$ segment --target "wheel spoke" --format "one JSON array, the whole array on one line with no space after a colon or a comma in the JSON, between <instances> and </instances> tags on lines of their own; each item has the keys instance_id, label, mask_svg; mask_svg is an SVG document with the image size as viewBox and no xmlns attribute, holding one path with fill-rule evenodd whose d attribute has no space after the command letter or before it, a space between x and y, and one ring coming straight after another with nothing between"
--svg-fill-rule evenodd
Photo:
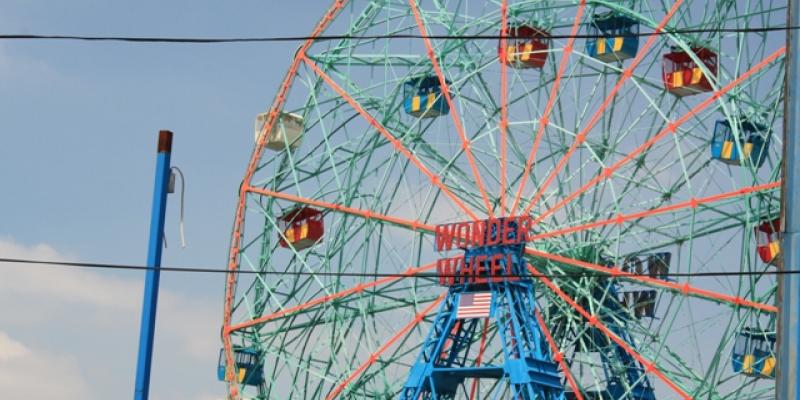
<instances>
[{"instance_id":1,"label":"wheel spoke","mask_svg":"<svg viewBox=\"0 0 800 400\"><path fill-rule=\"evenodd\" d=\"M615 217L574 226L562 228L530 236L529 240L534 241L586 230L597 228L610 225L621 225L626 222L652 216L681 210L698 208L698 206L729 199L748 195L759 192L773 190L780 188L782 182L778 181L744 188L729 192L697 198L652 209L628 214L619 214Z\"/></svg>"},{"instance_id":2,"label":"wheel spoke","mask_svg":"<svg viewBox=\"0 0 800 400\"><path fill-rule=\"evenodd\" d=\"M600 320L596 315L591 314L582 307L573 299L564 292L548 278L540 276L539 278L548 288L577 312L586 319L589 325L597 329L610 339L637 361L643 365L645 372L654 374L672 390L686 400L693 399L688 394L662 372L658 368L654 363L646 359L621 338L613 332L604 324ZM540 273L533 265L529 266L532 272Z\"/></svg>"},{"instance_id":3,"label":"wheel spoke","mask_svg":"<svg viewBox=\"0 0 800 400\"><path fill-rule=\"evenodd\" d=\"M331 400L337 397L355 380L368 368L377 361L380 356L406 334L423 321L424 317L430 313L435 307L443 301L446 296L447 292L444 292L423 310L415 316L415 318L401 329L394 335L387 340L381 347L370 355L367 361L360 365L326 396L326 400Z\"/></svg>"},{"instance_id":4,"label":"wheel spoke","mask_svg":"<svg viewBox=\"0 0 800 400\"><path fill-rule=\"evenodd\" d=\"M368 219L373 219L393 224L399 226L409 228L415 231L419 230L422 231L434 232L435 226L423 223L417 220L412 220L391 216L385 215L369 210L359 209L325 201L317 200L261 188L247 187L245 190L249 192L289 201L296 203L303 204L361 217Z\"/></svg>"},{"instance_id":5,"label":"wheel spoke","mask_svg":"<svg viewBox=\"0 0 800 400\"><path fill-rule=\"evenodd\" d=\"M462 142L462 146L470 166L477 186L483 199L488 215L492 216L493 210L488 195L481 178L476 162L472 153L470 142L466 134L460 118L458 109L451 98L450 89L431 42L428 36L426 28L419 9L416 4L416 0L409 0L409 4L414 16L427 51L428 58L429 58L440 85L442 93L451 111L450 115L452 119L456 130Z\"/></svg>"},{"instance_id":6,"label":"wheel spoke","mask_svg":"<svg viewBox=\"0 0 800 400\"><path fill-rule=\"evenodd\" d=\"M551 260L612 277L633 281L652 287L664 289L688 296L703 298L730 305L736 307L743 307L755 309L770 313L777 313L777 307L771 305L755 302L736 296L729 295L695 287L689 284L688 282L681 284L675 282L639 275L625 271L620 266L614 266L608 267L578 260L571 258L543 252L530 248L525 249L526 254Z\"/></svg>"},{"instance_id":7,"label":"wheel spoke","mask_svg":"<svg viewBox=\"0 0 800 400\"><path fill-rule=\"evenodd\" d=\"M395 149L401 153L407 158L428 177L430 181L455 203L460 208L473 219L478 219L477 215L472 212L464 203L461 199L454 195L444 184L437 174L433 173L418 160L408 149L381 124L372 116L345 91L333 81L333 79L322 71L311 59L304 58L305 63L335 91L344 99L377 130L393 145Z\"/></svg>"},{"instance_id":8,"label":"wheel spoke","mask_svg":"<svg viewBox=\"0 0 800 400\"><path fill-rule=\"evenodd\" d=\"M682 117L671 123L650 139L629 153L623 158L604 170L598 175L552 207L548 209L536 218L534 222L539 222L582 194L603 180L610 179L619 168L633 160L643 152L650 148L657 142L670 134L675 134L680 126L702 111L707 107L737 86L744 82L750 77L780 57L784 55L786 47L782 47L738 77L734 80L694 107ZM528 208L532 208L530 204Z\"/></svg>"},{"instance_id":9,"label":"wheel spoke","mask_svg":"<svg viewBox=\"0 0 800 400\"><path fill-rule=\"evenodd\" d=\"M526 208L523 214L528 215L533 207L539 200L551 182L559 174L570 157L577 147L584 143L588 134L598 121L614 99L624 83L633 75L633 73L657 38L657 35L651 35L642 48L638 50L637 55L623 73L608 95L590 119L588 123L578 134L570 147L557 164L555 169L551 171ZM655 30L655 34L660 33L681 5L683 0L676 0L671 8L658 25Z\"/></svg>"},{"instance_id":10,"label":"wheel spoke","mask_svg":"<svg viewBox=\"0 0 800 400\"><path fill-rule=\"evenodd\" d=\"M581 0L578 7L570 32L570 36L564 49L560 60L558 70L554 79L545 108L538 122L538 126L533 145L527 157L527 159L513 204L511 208L510 214L514 215L520 201L534 162L536 158L536 154L549 121L551 112L556 102L562 79L568 65L570 56L574 50L574 44L575 38L581 25L581 19L585 10L586 4L586 0Z\"/></svg>"}]
</instances>

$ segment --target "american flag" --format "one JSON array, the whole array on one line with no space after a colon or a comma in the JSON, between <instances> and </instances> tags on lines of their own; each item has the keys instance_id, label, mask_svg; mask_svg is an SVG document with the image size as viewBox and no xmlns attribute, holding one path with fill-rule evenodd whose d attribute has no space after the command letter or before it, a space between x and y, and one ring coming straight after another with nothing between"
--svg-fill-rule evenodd
<instances>
[{"instance_id":1,"label":"american flag","mask_svg":"<svg viewBox=\"0 0 800 400\"><path fill-rule=\"evenodd\" d=\"M493 296L493 292L477 292L473 293L462 293L460 296L456 318L460 319L473 318L482 318L489 317Z\"/></svg>"}]
</instances>

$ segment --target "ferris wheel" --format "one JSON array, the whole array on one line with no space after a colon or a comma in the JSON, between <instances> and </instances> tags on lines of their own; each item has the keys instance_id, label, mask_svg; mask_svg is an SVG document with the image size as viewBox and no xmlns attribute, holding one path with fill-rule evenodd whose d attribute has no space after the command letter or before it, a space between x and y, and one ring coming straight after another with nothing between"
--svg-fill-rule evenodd
<instances>
[{"instance_id":1,"label":"ferris wheel","mask_svg":"<svg viewBox=\"0 0 800 400\"><path fill-rule=\"evenodd\" d=\"M256 143L241 188L231 243L218 377L227 382L230 398L289 399L351 398L452 399L774 399L776 280L768 272L780 264L780 174L783 124L784 31L734 32L729 29L785 27L786 3L781 1L599 1L336 0L295 55L271 107L256 119Z\"/></svg>"}]
</instances>

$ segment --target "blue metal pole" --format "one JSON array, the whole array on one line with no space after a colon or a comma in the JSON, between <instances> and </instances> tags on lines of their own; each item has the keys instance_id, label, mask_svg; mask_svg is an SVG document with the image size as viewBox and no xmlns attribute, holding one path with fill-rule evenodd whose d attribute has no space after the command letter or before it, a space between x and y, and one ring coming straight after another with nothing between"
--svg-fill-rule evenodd
<instances>
[{"instance_id":1,"label":"blue metal pole","mask_svg":"<svg viewBox=\"0 0 800 400\"><path fill-rule=\"evenodd\" d=\"M800 264L800 194L793 189L800 186L800 141L796 138L800 131L800 87L800 43L797 29L788 29L787 34L786 82L784 137L783 178L782 197L783 239L782 245L783 261L781 267L785 270L796 270ZM800 380L800 370L798 366L800 339L800 275L796 274L779 275L779 341L777 379L777 399L786 400L800 400L800 392L797 385ZM788 24L791 28L800 26L800 0L790 0Z\"/></svg>"},{"instance_id":2,"label":"blue metal pole","mask_svg":"<svg viewBox=\"0 0 800 400\"><path fill-rule=\"evenodd\" d=\"M147 266L153 268L146 271L141 322L134 400L148 400L149 393L151 365L158 295L164 226L169 178L172 139L173 133L163 129L159 133L155 183L151 215Z\"/></svg>"}]
</instances>

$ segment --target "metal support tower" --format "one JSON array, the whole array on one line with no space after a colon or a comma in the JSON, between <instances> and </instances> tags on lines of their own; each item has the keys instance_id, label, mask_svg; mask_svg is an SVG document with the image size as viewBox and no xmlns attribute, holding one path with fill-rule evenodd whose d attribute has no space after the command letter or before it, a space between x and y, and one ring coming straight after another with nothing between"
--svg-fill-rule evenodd
<instances>
[{"instance_id":1,"label":"metal support tower","mask_svg":"<svg viewBox=\"0 0 800 400\"><path fill-rule=\"evenodd\" d=\"M142 312L134 400L146 400L149 396L149 390L152 354L156 316L164 226L170 171L170 161L173 132L162 129L159 133L155 181L150 226L147 264L149 268L146 272Z\"/></svg>"},{"instance_id":2,"label":"metal support tower","mask_svg":"<svg viewBox=\"0 0 800 400\"><path fill-rule=\"evenodd\" d=\"M789 17L788 26L792 28L787 30L786 94L785 98L784 153L782 201L784 227L782 248L783 256L782 269L787 270L797 269L800 246L800 198L796 190L800 182L800 143L796 136L800 130L800 104L798 100L800 80L800 44L796 27L800 26L800 0L790 0L789 5ZM779 346L776 395L778 399L793 400L800 400L800 392L797 385L800 378L800 371L798 365L800 338L800 275L794 274L779 275L780 310L779 327Z\"/></svg>"},{"instance_id":3,"label":"metal support tower","mask_svg":"<svg viewBox=\"0 0 800 400\"><path fill-rule=\"evenodd\" d=\"M517 226L512 224L513 228L503 233L509 240L492 240L501 244L465 249L465 266L472 266L469 272L459 271L455 274L469 277L450 286L446 300L442 304L415 364L412 368L400 397L403 400L432 399L453 399L467 378L507 379L513 399L564 400L564 391L560 376L534 312L536 306L533 283L530 278L505 278L488 272L493 269L485 262L477 261L476 256L490 260L497 255L504 274L518 277L526 274L526 263L523 255L524 243L516 240ZM470 352L471 345L478 339L477 334L480 318L459 318L458 311L462 297L477 293L491 293L491 305L488 317L495 323L503 355L503 364L478 365L474 352ZM488 228L486 234L486 243L500 235L502 228L494 229Z\"/></svg>"},{"instance_id":4,"label":"metal support tower","mask_svg":"<svg viewBox=\"0 0 800 400\"><path fill-rule=\"evenodd\" d=\"M642 365L617 344L598 331L595 336L605 341L609 346L599 349L608 383L605 391L608 397L613 399L656 400L653 387ZM606 326L616 335L629 344L633 348L637 348L626 326L622 326L616 321L624 321L629 318L625 310L615 300L604 300L604 307L616 318L601 318ZM618 298L618 291L612 284L608 291L613 299Z\"/></svg>"}]
</instances>

